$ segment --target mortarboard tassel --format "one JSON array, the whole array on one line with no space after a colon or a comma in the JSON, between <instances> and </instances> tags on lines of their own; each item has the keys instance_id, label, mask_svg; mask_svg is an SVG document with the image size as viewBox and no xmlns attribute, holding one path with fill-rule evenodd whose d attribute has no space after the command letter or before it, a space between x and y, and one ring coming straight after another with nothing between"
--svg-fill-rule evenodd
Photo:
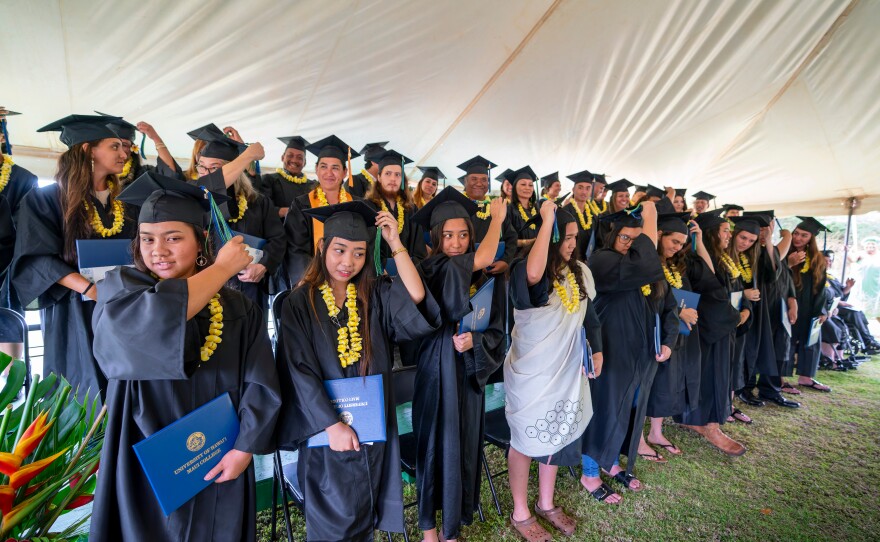
<instances>
[{"instance_id":1,"label":"mortarboard tassel","mask_svg":"<svg viewBox=\"0 0 880 542\"><path fill-rule=\"evenodd\" d=\"M552 233L551 238L551 242L555 244L559 243L560 235L559 237L558 221L556 216L556 212L554 210L554 220Z\"/></svg>"},{"instance_id":2,"label":"mortarboard tassel","mask_svg":"<svg viewBox=\"0 0 880 542\"><path fill-rule=\"evenodd\" d=\"M383 267L380 252L382 238L381 235L381 228L377 228L374 242L373 253L373 257L374 265L376 272L377 276L383 274Z\"/></svg>"},{"instance_id":3,"label":"mortarboard tassel","mask_svg":"<svg viewBox=\"0 0 880 542\"><path fill-rule=\"evenodd\" d=\"M7 120L4 118L0 120L0 132L1 130L4 137L6 152L9 156L13 154L12 149L13 148L10 140L7 128Z\"/></svg>"},{"instance_id":4,"label":"mortarboard tassel","mask_svg":"<svg viewBox=\"0 0 880 542\"><path fill-rule=\"evenodd\" d=\"M260 164L259 160L258 160L254 162L255 168L255 175L259 177L261 174Z\"/></svg>"},{"instance_id":5,"label":"mortarboard tassel","mask_svg":"<svg viewBox=\"0 0 880 542\"><path fill-rule=\"evenodd\" d=\"M210 206L211 222L214 226L218 237L223 245L230 240L233 236L231 231L226 222L223 218L219 208L210 191L204 186L200 186L201 189L205 191L206 196L210 202Z\"/></svg>"},{"instance_id":6,"label":"mortarboard tassel","mask_svg":"<svg viewBox=\"0 0 880 542\"><path fill-rule=\"evenodd\" d=\"M828 231L826 230L822 233L824 233L823 238L823 253L826 249L827 251L827 235Z\"/></svg>"},{"instance_id":7,"label":"mortarboard tassel","mask_svg":"<svg viewBox=\"0 0 880 542\"><path fill-rule=\"evenodd\" d=\"M348 184L350 188L353 188L353 179L351 163L351 149L349 145L348 149L347 158L348 180Z\"/></svg>"},{"instance_id":8,"label":"mortarboard tassel","mask_svg":"<svg viewBox=\"0 0 880 542\"><path fill-rule=\"evenodd\" d=\"M145 151L144 148L145 150L146 133L142 134L142 139L141 144L139 150L140 156L142 159L146 159Z\"/></svg>"}]
</instances>

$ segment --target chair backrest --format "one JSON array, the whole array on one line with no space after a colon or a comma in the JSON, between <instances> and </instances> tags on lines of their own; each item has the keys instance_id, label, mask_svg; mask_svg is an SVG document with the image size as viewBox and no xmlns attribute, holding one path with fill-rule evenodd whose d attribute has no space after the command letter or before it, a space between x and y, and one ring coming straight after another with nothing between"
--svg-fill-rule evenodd
<instances>
[{"instance_id":1,"label":"chair backrest","mask_svg":"<svg viewBox=\"0 0 880 542\"><path fill-rule=\"evenodd\" d=\"M26 330L27 327L22 316L18 313L8 308L0 308L0 343L24 343Z\"/></svg>"},{"instance_id":2,"label":"chair backrest","mask_svg":"<svg viewBox=\"0 0 880 542\"><path fill-rule=\"evenodd\" d=\"M407 367L395 368L392 372L392 387L396 406L398 406L412 401L414 396L414 385L416 370L416 366L405 366Z\"/></svg>"},{"instance_id":3,"label":"chair backrest","mask_svg":"<svg viewBox=\"0 0 880 542\"><path fill-rule=\"evenodd\" d=\"M291 290L286 290L278 294L277 294L272 302L271 311L273 319L273 323L276 334L279 332L281 320L280 316L283 305L284 302L291 292Z\"/></svg>"}]
</instances>

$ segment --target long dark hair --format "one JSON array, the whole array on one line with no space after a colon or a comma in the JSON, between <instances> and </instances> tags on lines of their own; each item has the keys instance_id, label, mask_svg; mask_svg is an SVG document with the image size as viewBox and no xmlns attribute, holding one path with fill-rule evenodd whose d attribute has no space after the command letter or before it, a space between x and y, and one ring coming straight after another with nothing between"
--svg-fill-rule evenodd
<instances>
[{"instance_id":1,"label":"long dark hair","mask_svg":"<svg viewBox=\"0 0 880 542\"><path fill-rule=\"evenodd\" d=\"M198 242L202 241L202 254L208 262L203 266L196 265L196 270L199 271L213 264L215 260L214 248L212 240L204 228L191 224L186 224L191 227ZM151 272L145 263L141 254L140 247L140 235L136 234L132 241L131 248L135 268L144 273L148 274Z\"/></svg>"},{"instance_id":2,"label":"long dark hair","mask_svg":"<svg viewBox=\"0 0 880 542\"><path fill-rule=\"evenodd\" d=\"M573 252L571 258L566 262L560 253L560 248L565 236L560 232L559 240L556 242L551 241L548 248L547 262L545 268L543 278L547 279L552 285L553 279L561 283L564 279L562 272L565 268L569 268L569 272L573 273L580 292L579 299L582 300L587 297L586 282L581 266L578 265L578 260L577 249ZM527 246L523 253L524 257L527 259L535 243Z\"/></svg>"},{"instance_id":3,"label":"long dark hair","mask_svg":"<svg viewBox=\"0 0 880 542\"><path fill-rule=\"evenodd\" d=\"M682 275L686 274L687 255L691 246L691 237L686 235L686 241L676 253L671 258L667 258L663 264ZM659 299L666 295L666 289L670 287L664 273L664 277L652 284L652 288L651 299ZM662 242L663 238L676 232L665 232L659 231L658 236L657 251L659 256L663 261L663 247Z\"/></svg>"},{"instance_id":4,"label":"long dark hair","mask_svg":"<svg viewBox=\"0 0 880 542\"><path fill-rule=\"evenodd\" d=\"M63 233L62 258L70 265L77 265L76 240L90 237L93 229L88 219L88 215L83 204L87 199L92 189L92 173L90 149L97 146L103 140L97 140L86 143L74 145L62 154L58 160L58 168L55 179L59 187L59 202L62 215ZM107 175L108 186L110 193L109 205L121 191L115 175Z\"/></svg>"},{"instance_id":5,"label":"long dark hair","mask_svg":"<svg viewBox=\"0 0 880 542\"><path fill-rule=\"evenodd\" d=\"M752 277L754 286L757 287L757 283L754 280L754 270L756 267L758 259L760 247L760 234L758 234L758 238L746 252L739 253L736 248L736 236L741 232L746 230L738 230L734 228L732 237L727 249L727 254L733 259L735 264L739 264L739 258L740 254L744 254L752 271L753 275Z\"/></svg>"},{"instance_id":6,"label":"long dark hair","mask_svg":"<svg viewBox=\"0 0 880 542\"><path fill-rule=\"evenodd\" d=\"M716 274L719 266L723 267L726 272L730 275L732 274L732 270L728 269L723 263L721 256L725 250L721 248L720 233L721 223L715 226L703 231L703 244L714 262L716 262Z\"/></svg>"},{"instance_id":7,"label":"long dark hair","mask_svg":"<svg viewBox=\"0 0 880 542\"><path fill-rule=\"evenodd\" d=\"M811 273L813 280L812 290L814 295L818 293L824 277L825 277L827 269L827 260L818 248L816 240L816 236L811 234L810 240L805 248L810 260ZM792 271L793 281L797 291L802 289L802 275L801 271L804 265L803 263L796 269ZM793 246L788 253L794 250Z\"/></svg>"},{"instance_id":8,"label":"long dark hair","mask_svg":"<svg viewBox=\"0 0 880 542\"><path fill-rule=\"evenodd\" d=\"M360 376L366 376L370 374L372 357L370 327L370 300L376 280L375 272L370 261L366 261L361 271L349 281L356 285L357 299L361 316L363 349L360 361ZM308 288L310 306L316 319L318 319L317 311L314 301L316 294L320 295L319 288L327 279L330 275L326 265L326 248L332 244L333 237L323 238L323 243L317 248L315 256L309 265L297 288L303 287Z\"/></svg>"},{"instance_id":9,"label":"long dark hair","mask_svg":"<svg viewBox=\"0 0 880 542\"><path fill-rule=\"evenodd\" d=\"M430 237L433 254L442 254L442 232L446 222L445 220L444 222L433 227L430 231ZM469 235L469 239L468 252L474 252L475 248L474 237L474 229L472 221L470 218L466 218L465 221Z\"/></svg>"}]
</instances>

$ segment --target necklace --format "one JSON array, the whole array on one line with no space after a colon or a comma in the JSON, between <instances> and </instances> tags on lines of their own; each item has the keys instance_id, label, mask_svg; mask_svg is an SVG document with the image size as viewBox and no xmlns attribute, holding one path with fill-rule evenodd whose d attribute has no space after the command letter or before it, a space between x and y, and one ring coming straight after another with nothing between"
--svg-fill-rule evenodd
<instances>
[{"instance_id":1,"label":"necklace","mask_svg":"<svg viewBox=\"0 0 880 542\"><path fill-rule=\"evenodd\" d=\"M738 269L744 280L746 283L752 282L752 272L751 267L747 259L744 254L739 254L739 262Z\"/></svg>"},{"instance_id":2,"label":"necklace","mask_svg":"<svg viewBox=\"0 0 880 542\"><path fill-rule=\"evenodd\" d=\"M602 201L602 206L601 210L595 200L589 202L590 207L594 214L598 216L599 214L604 213L607 209L607 201Z\"/></svg>"},{"instance_id":3,"label":"necklace","mask_svg":"<svg viewBox=\"0 0 880 542\"><path fill-rule=\"evenodd\" d=\"M521 203L516 203L520 214L523 220L527 222L530 218L527 214ZM531 213L531 217L533 217L537 214L534 205L530 208ZM532 230L536 229L534 224L532 224L528 227Z\"/></svg>"},{"instance_id":4,"label":"necklace","mask_svg":"<svg viewBox=\"0 0 880 542\"><path fill-rule=\"evenodd\" d=\"M478 204L480 210L476 213L476 217L481 220L485 220L489 218L491 214L491 210L490 205L491 200L487 198L481 201L473 200Z\"/></svg>"},{"instance_id":5,"label":"necklace","mask_svg":"<svg viewBox=\"0 0 880 542\"><path fill-rule=\"evenodd\" d=\"M276 173L280 175L284 179L295 184L304 184L308 181L307 177L303 174L302 176L298 177L291 175L285 170L281 168L277 168Z\"/></svg>"},{"instance_id":6,"label":"necklace","mask_svg":"<svg viewBox=\"0 0 880 542\"><path fill-rule=\"evenodd\" d=\"M572 201L572 206L575 210L578 219L581 226L583 230L590 230L592 223L592 216L589 206L585 206L584 211L581 211L576 202ZM586 218L583 216L586 215Z\"/></svg>"},{"instance_id":7,"label":"necklace","mask_svg":"<svg viewBox=\"0 0 880 542\"><path fill-rule=\"evenodd\" d=\"M675 268L671 269L665 264L663 264L662 267L666 280L672 287L677 288L682 288L682 278L680 273Z\"/></svg>"},{"instance_id":8,"label":"necklace","mask_svg":"<svg viewBox=\"0 0 880 542\"><path fill-rule=\"evenodd\" d=\"M10 179L11 175L12 167L14 163L10 157L6 155L0 155L2 158L2 165L0 165L0 194L5 189Z\"/></svg>"},{"instance_id":9,"label":"necklace","mask_svg":"<svg viewBox=\"0 0 880 542\"><path fill-rule=\"evenodd\" d=\"M367 181L371 184L375 181L372 175L365 169L361 169L360 173L362 174Z\"/></svg>"},{"instance_id":10,"label":"necklace","mask_svg":"<svg viewBox=\"0 0 880 542\"><path fill-rule=\"evenodd\" d=\"M809 254L809 252L805 251L805 259L803 263L803 265L800 271L801 274L805 274L809 272L810 270L811 262Z\"/></svg>"},{"instance_id":11,"label":"necklace","mask_svg":"<svg viewBox=\"0 0 880 542\"><path fill-rule=\"evenodd\" d=\"M320 186L315 189L316 193L320 206L326 206L330 205L324 192ZM351 196L344 190L340 188L339 195L339 203L342 203L351 201Z\"/></svg>"},{"instance_id":12,"label":"necklace","mask_svg":"<svg viewBox=\"0 0 880 542\"><path fill-rule=\"evenodd\" d=\"M566 277L566 281L569 287L571 294L570 298L566 289L558 280L554 279L553 284L554 289L561 301L566 313L571 314L575 313L578 309L580 302L580 291L575 277L573 272L569 271Z\"/></svg>"},{"instance_id":13,"label":"necklace","mask_svg":"<svg viewBox=\"0 0 880 542\"><path fill-rule=\"evenodd\" d=\"M720 259L728 271L729 274L732 279L740 278L741 274L739 269L732 259L728 254L722 252L720 255Z\"/></svg>"},{"instance_id":14,"label":"necklace","mask_svg":"<svg viewBox=\"0 0 880 542\"><path fill-rule=\"evenodd\" d=\"M347 284L345 305L348 311L348 320L345 326L339 324L337 317L341 311L336 305L334 296L329 284L325 281L319 288L331 319L338 327L337 345L338 357L343 368L352 365L360 360L362 347L362 339L358 331L360 319L358 315L357 302L357 290L355 285L351 283Z\"/></svg>"},{"instance_id":15,"label":"necklace","mask_svg":"<svg viewBox=\"0 0 880 542\"><path fill-rule=\"evenodd\" d=\"M116 175L119 180L127 178L131 172L133 161L133 156L130 156L124 165L122 172ZM132 150L133 152L137 152L133 149Z\"/></svg>"},{"instance_id":16,"label":"necklace","mask_svg":"<svg viewBox=\"0 0 880 542\"><path fill-rule=\"evenodd\" d=\"M106 228L97 212L97 208L89 204L87 200L83 200L83 205L86 211L89 216L89 220L94 232L103 237L109 237L119 234L122 230L124 222L124 205L121 201L114 199L111 204L112 208L113 223L110 228ZM109 187L112 191L113 184L108 182Z\"/></svg>"},{"instance_id":17,"label":"necklace","mask_svg":"<svg viewBox=\"0 0 880 542\"><path fill-rule=\"evenodd\" d=\"M201 362L207 362L214 353L218 345L222 342L221 338L223 325L222 321L223 317L223 309L219 302L220 298L219 292L212 297L209 303L209 310L211 315L208 335L205 338L204 344L200 350Z\"/></svg>"},{"instance_id":18,"label":"necklace","mask_svg":"<svg viewBox=\"0 0 880 542\"><path fill-rule=\"evenodd\" d=\"M239 212L237 218L231 218L226 221L229 223L236 223L243 218L244 215L248 208L248 203L246 198L242 192L238 194L237 201Z\"/></svg>"},{"instance_id":19,"label":"necklace","mask_svg":"<svg viewBox=\"0 0 880 542\"><path fill-rule=\"evenodd\" d=\"M641 291L644 296L647 297L651 294L652 290L651 285L647 284L640 287Z\"/></svg>"},{"instance_id":20,"label":"necklace","mask_svg":"<svg viewBox=\"0 0 880 542\"><path fill-rule=\"evenodd\" d=\"M402 231L404 226L404 204L401 198L398 196L396 200L397 213L398 233L399 235ZM383 197L380 202L381 207L384 212L390 212L385 201Z\"/></svg>"}]
</instances>

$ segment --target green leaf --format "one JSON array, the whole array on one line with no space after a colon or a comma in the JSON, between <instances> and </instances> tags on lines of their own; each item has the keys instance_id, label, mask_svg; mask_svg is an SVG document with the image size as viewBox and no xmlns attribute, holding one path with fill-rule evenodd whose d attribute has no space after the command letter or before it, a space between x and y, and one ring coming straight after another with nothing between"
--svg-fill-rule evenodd
<instances>
[{"instance_id":1,"label":"green leaf","mask_svg":"<svg viewBox=\"0 0 880 542\"><path fill-rule=\"evenodd\" d=\"M22 388L26 372L25 362L15 359L12 363L5 386L0 391L0 409L5 408L8 404L12 403L17 394ZM1 361L0 366L4 365ZM6 367L4 366L0 371Z\"/></svg>"},{"instance_id":2,"label":"green leaf","mask_svg":"<svg viewBox=\"0 0 880 542\"><path fill-rule=\"evenodd\" d=\"M0 372L2 372L9 364L12 360L12 359L13 358L4 352L0 352Z\"/></svg>"}]
</instances>

